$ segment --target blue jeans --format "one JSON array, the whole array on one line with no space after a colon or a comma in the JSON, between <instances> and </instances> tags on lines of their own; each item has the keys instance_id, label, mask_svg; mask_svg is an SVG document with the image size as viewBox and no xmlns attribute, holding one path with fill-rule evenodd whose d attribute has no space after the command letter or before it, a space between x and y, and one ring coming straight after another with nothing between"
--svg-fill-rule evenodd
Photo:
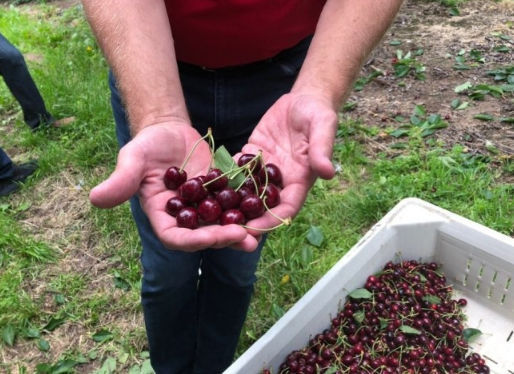
<instances>
[{"instance_id":1,"label":"blue jeans","mask_svg":"<svg viewBox=\"0 0 514 374\"><path fill-rule=\"evenodd\" d=\"M141 208L137 196L130 199L132 213L138 229L143 248L141 257L143 269L142 302L152 365L157 374L220 374L231 364L252 296L256 279L255 273L265 239L255 252L248 253L228 248L220 249L208 249L193 253L166 249L155 236L148 220ZM193 125L204 135L211 126L217 147L223 145L232 153L239 151L264 113L282 95L289 92L304 59L310 40L305 40L293 49L285 51L272 59L243 67L220 69L213 71L190 65L179 63L180 76L187 105ZM129 128L119 93L116 88L114 75L109 78L112 105L119 144L123 147L130 139Z\"/></svg>"},{"instance_id":2,"label":"blue jeans","mask_svg":"<svg viewBox=\"0 0 514 374\"><path fill-rule=\"evenodd\" d=\"M0 33L0 73L9 89L22 108L24 119L28 126L35 129L42 124L49 124L55 121L47 110L43 99L31 76L21 52L15 47Z\"/></svg>"}]
</instances>

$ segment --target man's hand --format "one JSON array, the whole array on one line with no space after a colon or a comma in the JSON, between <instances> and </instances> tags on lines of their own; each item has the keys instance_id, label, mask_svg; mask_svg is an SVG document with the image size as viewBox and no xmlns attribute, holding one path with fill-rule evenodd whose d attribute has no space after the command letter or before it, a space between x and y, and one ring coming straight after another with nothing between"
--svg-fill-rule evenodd
<instances>
[{"instance_id":1,"label":"man's hand","mask_svg":"<svg viewBox=\"0 0 514 374\"><path fill-rule=\"evenodd\" d=\"M93 205L102 208L109 208L119 205L138 192L141 205L149 219L156 235L167 248L187 251L195 251L210 247L217 248L228 246L251 252L257 247L258 241L243 228L237 225L211 225L192 230L177 227L175 218L166 213L165 208L168 199L177 195L176 191L167 190L163 182L164 173L171 165L180 167L201 136L196 130L187 124L172 124L167 123L149 126L140 131L119 153L116 168L109 178L91 191L90 198ZM209 167L211 159L211 153L207 142L201 141L188 161L185 169L189 178L205 174Z\"/></svg>"},{"instance_id":2,"label":"man's hand","mask_svg":"<svg viewBox=\"0 0 514 374\"><path fill-rule=\"evenodd\" d=\"M331 161L334 139L338 123L338 117L330 102L310 95L303 95L287 94L278 100L264 116L253 132L247 144L243 148L243 153L251 153L256 154L261 149L265 163L274 163L280 168L283 178L283 189L280 194L281 204L271 210L281 218L294 217L300 210L310 189L318 177L325 179L330 179L334 176L335 171ZM280 222L268 212L262 217L252 221L247 226L263 229L274 227Z\"/></svg>"}]
</instances>

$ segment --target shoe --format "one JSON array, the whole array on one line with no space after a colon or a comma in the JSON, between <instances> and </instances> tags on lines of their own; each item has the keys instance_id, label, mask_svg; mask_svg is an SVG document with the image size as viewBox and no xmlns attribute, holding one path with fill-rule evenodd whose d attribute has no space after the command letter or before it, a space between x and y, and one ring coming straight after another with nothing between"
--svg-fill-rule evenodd
<instances>
[{"instance_id":1,"label":"shoe","mask_svg":"<svg viewBox=\"0 0 514 374\"><path fill-rule=\"evenodd\" d=\"M20 183L25 182L30 175L34 173L38 166L37 161L33 160L23 164L13 166L13 177L9 179L4 180L0 180L0 197L6 196L12 193L17 191L20 187Z\"/></svg>"},{"instance_id":2,"label":"shoe","mask_svg":"<svg viewBox=\"0 0 514 374\"><path fill-rule=\"evenodd\" d=\"M64 118L58 120L54 120L51 116L48 121L44 121L40 122L36 125L31 127L31 128L33 132L37 132L42 129L55 128L65 127L66 126L70 124L76 120L76 116L72 116Z\"/></svg>"},{"instance_id":3,"label":"shoe","mask_svg":"<svg viewBox=\"0 0 514 374\"><path fill-rule=\"evenodd\" d=\"M74 116L70 116L72 117L68 117L57 120L54 122L53 122L52 126L57 128L66 126L70 124L76 120L76 117Z\"/></svg>"}]
</instances>

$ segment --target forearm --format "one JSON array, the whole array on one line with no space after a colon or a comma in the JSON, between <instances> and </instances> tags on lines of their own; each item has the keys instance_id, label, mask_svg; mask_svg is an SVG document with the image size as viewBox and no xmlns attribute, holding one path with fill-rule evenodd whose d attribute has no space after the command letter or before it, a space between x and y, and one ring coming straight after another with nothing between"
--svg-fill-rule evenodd
<instances>
[{"instance_id":1,"label":"forearm","mask_svg":"<svg viewBox=\"0 0 514 374\"><path fill-rule=\"evenodd\" d=\"M129 117L133 134L150 125L170 121L190 123L188 116L179 78L171 30L163 1L138 0L129 2L120 0L83 0L82 2L91 27L116 77Z\"/></svg>"},{"instance_id":2,"label":"forearm","mask_svg":"<svg viewBox=\"0 0 514 374\"><path fill-rule=\"evenodd\" d=\"M378 43L391 24L403 0L328 0L320 17L314 37L303 67L292 90L295 93L307 93L317 95L330 101L336 110L343 103L351 89L367 56Z\"/></svg>"}]
</instances>

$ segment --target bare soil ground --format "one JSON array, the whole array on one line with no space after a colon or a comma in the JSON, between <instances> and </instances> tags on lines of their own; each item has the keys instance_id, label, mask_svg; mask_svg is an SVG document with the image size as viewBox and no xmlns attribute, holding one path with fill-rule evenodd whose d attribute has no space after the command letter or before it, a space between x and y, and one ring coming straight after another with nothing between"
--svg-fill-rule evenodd
<instances>
[{"instance_id":1,"label":"bare soil ground","mask_svg":"<svg viewBox=\"0 0 514 374\"><path fill-rule=\"evenodd\" d=\"M499 118L514 118L514 95L509 91L501 97L486 96L481 100L471 100L466 93L456 93L454 88L467 82L475 84L501 85L507 82L495 82L492 76L487 75L488 71L514 65L514 1L495 3L488 1L475 1L459 6L460 16L450 16L450 9L434 3L424 4L417 1L407 1L389 32L375 51L363 70L363 75L368 76L377 70L385 73L364 86L363 90L355 92L349 100L358 104L348 116L370 125L376 125L383 129L400 126L394 119L398 115L408 118L416 105L424 105L428 114L439 114L450 124L446 129L437 131L435 136L445 142L448 149L456 143L465 146L469 152L486 153L486 142L492 143L505 158L514 156L514 124L506 122L499 122ZM400 80L393 71L393 61L399 49L405 54L409 51L419 65L425 67L425 80L416 79L414 71ZM388 145L398 140L386 135L385 131L368 144L370 152L388 150ZM465 58L469 70L454 69L459 54ZM470 104L465 110L454 110L450 104L456 99ZM475 114L491 114L496 120L486 122L475 118ZM469 56L471 51L482 58L480 63ZM508 52L497 51L501 47ZM419 56L416 51L423 51ZM396 45L397 40L402 44Z\"/></svg>"}]
</instances>

